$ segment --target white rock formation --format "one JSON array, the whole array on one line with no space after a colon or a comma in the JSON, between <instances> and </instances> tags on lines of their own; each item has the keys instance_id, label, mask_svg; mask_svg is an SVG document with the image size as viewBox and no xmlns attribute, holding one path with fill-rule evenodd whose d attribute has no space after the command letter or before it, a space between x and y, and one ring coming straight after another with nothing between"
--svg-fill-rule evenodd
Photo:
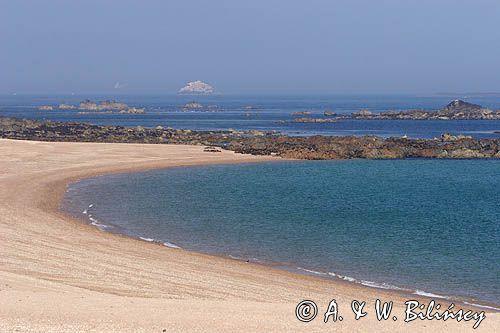
<instances>
[{"instance_id":1,"label":"white rock formation","mask_svg":"<svg viewBox=\"0 0 500 333\"><path fill-rule=\"evenodd\" d=\"M197 80L199 81L195 81L189 82L184 87L179 90L179 94L198 94L203 95L210 94L214 93L214 88L210 85L204 82Z\"/></svg>"}]
</instances>

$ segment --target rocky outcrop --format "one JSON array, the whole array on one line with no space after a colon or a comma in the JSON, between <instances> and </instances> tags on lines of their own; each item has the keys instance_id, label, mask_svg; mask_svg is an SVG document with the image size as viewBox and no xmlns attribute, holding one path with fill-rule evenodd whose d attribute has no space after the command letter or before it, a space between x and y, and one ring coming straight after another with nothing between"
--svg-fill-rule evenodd
<instances>
[{"instance_id":1,"label":"rocky outcrop","mask_svg":"<svg viewBox=\"0 0 500 333\"><path fill-rule=\"evenodd\" d=\"M194 81L188 82L185 86L180 89L178 93L180 94L195 95L207 95L212 94L214 93L214 89L210 84L197 80L199 81Z\"/></svg>"},{"instance_id":2,"label":"rocky outcrop","mask_svg":"<svg viewBox=\"0 0 500 333\"><path fill-rule=\"evenodd\" d=\"M294 112L293 111L292 116L309 115L312 113L310 111L300 111L296 112Z\"/></svg>"},{"instance_id":3,"label":"rocky outcrop","mask_svg":"<svg viewBox=\"0 0 500 333\"><path fill-rule=\"evenodd\" d=\"M113 101L103 101L98 104L95 102L89 100L85 100L79 104L79 109L82 110L105 111L103 110L124 110L130 108L127 104L119 102Z\"/></svg>"},{"instance_id":4,"label":"rocky outcrop","mask_svg":"<svg viewBox=\"0 0 500 333\"><path fill-rule=\"evenodd\" d=\"M291 137L270 132L261 132L257 133L230 131L196 131L165 128L159 126L155 128L110 126L100 126L81 123L68 123L44 121L22 120L11 118L0 117L0 138L47 141L104 142L191 144L230 149L236 152L258 155L274 155L298 159L348 159L355 158L378 159L407 158L500 158L500 139L474 139L470 137L445 134L440 138L432 139L384 138L372 136L356 137L352 136L342 137L327 136Z\"/></svg>"},{"instance_id":5,"label":"rocky outcrop","mask_svg":"<svg viewBox=\"0 0 500 333\"><path fill-rule=\"evenodd\" d=\"M369 117L373 116L373 113L367 109L362 109L362 110L355 112L351 113L352 117Z\"/></svg>"},{"instance_id":6,"label":"rocky outcrop","mask_svg":"<svg viewBox=\"0 0 500 333\"><path fill-rule=\"evenodd\" d=\"M350 115L343 115L339 118L346 119L379 120L500 120L500 110L494 111L476 104L469 103L461 100L454 100L443 108L437 111L423 110L393 111L387 111L379 113L373 113L367 110L363 110L356 112L354 112Z\"/></svg>"},{"instance_id":7,"label":"rocky outcrop","mask_svg":"<svg viewBox=\"0 0 500 333\"><path fill-rule=\"evenodd\" d=\"M203 109L203 105L201 103L194 101L187 103L182 106L181 109L184 111L194 110L198 110Z\"/></svg>"},{"instance_id":8,"label":"rocky outcrop","mask_svg":"<svg viewBox=\"0 0 500 333\"><path fill-rule=\"evenodd\" d=\"M44 111L52 111L53 109L53 107L49 105L45 105L38 107L39 110Z\"/></svg>"},{"instance_id":9,"label":"rocky outcrop","mask_svg":"<svg viewBox=\"0 0 500 333\"><path fill-rule=\"evenodd\" d=\"M316 118L308 117L305 117L301 118L296 118L291 122L298 123L332 123L336 122L336 120L331 118Z\"/></svg>"},{"instance_id":10,"label":"rocky outcrop","mask_svg":"<svg viewBox=\"0 0 500 333\"><path fill-rule=\"evenodd\" d=\"M71 110L76 109L76 106L68 104L62 103L63 104L59 104L58 109L63 110Z\"/></svg>"}]
</instances>

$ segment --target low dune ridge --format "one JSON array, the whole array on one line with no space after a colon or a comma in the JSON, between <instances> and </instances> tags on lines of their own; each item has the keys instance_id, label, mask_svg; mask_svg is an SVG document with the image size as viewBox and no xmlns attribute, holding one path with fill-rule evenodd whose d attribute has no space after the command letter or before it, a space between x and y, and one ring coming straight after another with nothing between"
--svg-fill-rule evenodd
<instances>
[{"instance_id":1,"label":"low dune ridge","mask_svg":"<svg viewBox=\"0 0 500 333\"><path fill-rule=\"evenodd\" d=\"M427 304L429 299L355 285L351 283L297 274L258 264L176 249L105 232L67 216L59 211L59 204L69 182L97 175L190 165L276 161L273 157L243 155L223 150L217 153L204 152L203 146L45 142L7 140L0 139L0 289L0 332L7 332L233 332L330 332L335 329L346 332L361 331L405 332L411 329L418 332L451 331L495 331L500 325L500 313L489 312L477 330L472 330L473 322L439 321L403 322L404 300L416 298ZM296 304L305 299L315 300L319 308L318 318L308 323L300 322L295 315ZM398 320L378 321L373 310L376 298L395 301L393 313L398 315ZM338 302L343 321L323 323L323 314L333 297ZM353 299L367 302L367 317L355 321L350 305Z\"/></svg>"}]
</instances>

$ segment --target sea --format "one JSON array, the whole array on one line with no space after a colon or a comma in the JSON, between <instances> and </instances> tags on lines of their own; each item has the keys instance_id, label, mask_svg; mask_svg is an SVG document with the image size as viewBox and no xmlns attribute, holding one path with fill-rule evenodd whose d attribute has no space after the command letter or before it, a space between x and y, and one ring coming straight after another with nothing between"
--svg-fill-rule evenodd
<instances>
[{"instance_id":1,"label":"sea","mask_svg":"<svg viewBox=\"0 0 500 333\"><path fill-rule=\"evenodd\" d=\"M407 159L402 160L284 161L249 164L198 166L94 177L70 184L61 206L64 211L103 230L169 246L261 263L300 273L353 282L375 288L396 290L406 293L464 302L500 310L500 160L443 160ZM37 107L44 104L79 103L83 96L0 96L0 115L112 125L184 128L198 130L221 130L226 129L276 131L291 135L370 135L427 138L437 137L445 132L483 138L500 138L500 121L343 121L321 124L278 123L293 118L292 112L310 111L312 117L321 116L326 109L339 113L348 113L364 108L374 111L417 109L438 109L457 97L495 109L500 108L500 97L490 96L426 96L152 96L84 96L93 100L114 99L146 109L145 115L80 115L75 111L39 111ZM208 107L203 111L182 111L182 105L194 100Z\"/></svg>"},{"instance_id":2,"label":"sea","mask_svg":"<svg viewBox=\"0 0 500 333\"><path fill-rule=\"evenodd\" d=\"M291 123L294 112L310 111L309 117L323 117L324 111L332 111L341 114L367 109L373 112L392 110L427 109L432 110L440 109L454 99L460 99L494 109L500 109L500 95L481 95L474 97L459 95L414 96L396 95L282 95L230 95L196 96L166 95L57 95L45 96L23 95L0 95L0 115L34 119L83 122L101 125L109 125L154 127L158 126L199 130L247 130L274 131L295 136L322 135L358 135L375 135L383 137L435 138L444 133L468 135L479 138L500 138L500 121L460 120L441 121L381 120L344 120L333 123ZM85 99L97 101L108 100L116 100L137 107L145 107L147 114L80 114L75 110L39 111L38 107L42 105L56 106L61 103L77 104ZM192 101L196 101L205 107L201 110L183 111L182 106Z\"/></svg>"}]
</instances>

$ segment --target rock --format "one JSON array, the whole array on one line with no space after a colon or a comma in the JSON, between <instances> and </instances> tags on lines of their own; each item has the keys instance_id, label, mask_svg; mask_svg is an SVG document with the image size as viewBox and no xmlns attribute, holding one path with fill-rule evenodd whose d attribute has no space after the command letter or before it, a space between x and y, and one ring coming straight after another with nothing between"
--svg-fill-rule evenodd
<instances>
[{"instance_id":1,"label":"rock","mask_svg":"<svg viewBox=\"0 0 500 333\"><path fill-rule=\"evenodd\" d=\"M472 136L459 135L455 136L448 133L445 133L441 135L441 141L448 142L452 141L465 140L471 140L472 138Z\"/></svg>"},{"instance_id":2,"label":"rock","mask_svg":"<svg viewBox=\"0 0 500 333\"><path fill-rule=\"evenodd\" d=\"M194 81L188 82L185 86L180 89L178 93L180 94L197 95L206 95L213 94L214 92L214 88L210 85L204 82L197 80L199 81Z\"/></svg>"},{"instance_id":3,"label":"rock","mask_svg":"<svg viewBox=\"0 0 500 333\"><path fill-rule=\"evenodd\" d=\"M79 109L84 110L98 110L97 103L93 102L89 100L85 100L79 104Z\"/></svg>"},{"instance_id":4,"label":"rock","mask_svg":"<svg viewBox=\"0 0 500 333\"><path fill-rule=\"evenodd\" d=\"M352 113L352 116L355 117L371 116L372 114L372 112L367 109L362 109L362 110L355 112Z\"/></svg>"},{"instance_id":5,"label":"rock","mask_svg":"<svg viewBox=\"0 0 500 333\"><path fill-rule=\"evenodd\" d=\"M214 152L218 153L222 152L220 148L216 147L205 147L203 151L206 152Z\"/></svg>"},{"instance_id":6,"label":"rock","mask_svg":"<svg viewBox=\"0 0 500 333\"><path fill-rule=\"evenodd\" d=\"M292 116L304 115L308 115L312 113L309 111L300 111L298 112L294 112L293 111Z\"/></svg>"},{"instance_id":7,"label":"rock","mask_svg":"<svg viewBox=\"0 0 500 333\"><path fill-rule=\"evenodd\" d=\"M48 105L45 105L38 107L39 110L44 111L52 111L53 109L53 107Z\"/></svg>"},{"instance_id":8,"label":"rock","mask_svg":"<svg viewBox=\"0 0 500 333\"><path fill-rule=\"evenodd\" d=\"M144 108L140 108L132 107L125 110L120 110L119 113L122 114L145 114L145 110Z\"/></svg>"},{"instance_id":9,"label":"rock","mask_svg":"<svg viewBox=\"0 0 500 333\"><path fill-rule=\"evenodd\" d=\"M194 101L187 103L184 105L182 107L183 110L202 109L203 107L203 105L202 104L195 101Z\"/></svg>"},{"instance_id":10,"label":"rock","mask_svg":"<svg viewBox=\"0 0 500 333\"><path fill-rule=\"evenodd\" d=\"M436 111L422 110L392 111L387 111L375 114L365 110L354 112L350 115L344 115L337 118L344 119L382 120L500 120L500 110L493 111L476 104L469 103L459 100L454 100L440 110Z\"/></svg>"},{"instance_id":11,"label":"rock","mask_svg":"<svg viewBox=\"0 0 500 333\"><path fill-rule=\"evenodd\" d=\"M443 112L447 113L468 112L475 110L480 110L484 108L480 105L469 103L458 99L451 102L442 109Z\"/></svg>"},{"instance_id":12,"label":"rock","mask_svg":"<svg viewBox=\"0 0 500 333\"><path fill-rule=\"evenodd\" d=\"M327 118L315 118L306 117L302 118L296 118L291 122L300 123L333 123L337 121L335 119Z\"/></svg>"},{"instance_id":13,"label":"rock","mask_svg":"<svg viewBox=\"0 0 500 333\"><path fill-rule=\"evenodd\" d=\"M324 116L327 117L335 116L337 115L336 112L332 111L324 111Z\"/></svg>"},{"instance_id":14,"label":"rock","mask_svg":"<svg viewBox=\"0 0 500 333\"><path fill-rule=\"evenodd\" d=\"M72 110L77 108L77 107L73 105L67 104L61 103L63 104L59 104L58 109L63 110Z\"/></svg>"}]
</instances>

